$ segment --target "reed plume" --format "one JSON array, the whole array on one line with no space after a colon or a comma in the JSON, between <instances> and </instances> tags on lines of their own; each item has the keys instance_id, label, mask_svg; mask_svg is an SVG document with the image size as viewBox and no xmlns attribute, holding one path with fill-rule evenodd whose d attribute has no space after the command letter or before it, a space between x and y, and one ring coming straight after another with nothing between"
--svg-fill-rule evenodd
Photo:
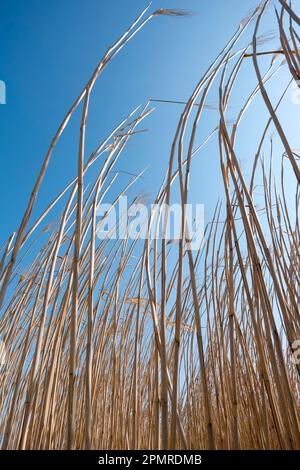
<instances>
[{"instance_id":1,"label":"reed plume","mask_svg":"<svg viewBox=\"0 0 300 470\"><path fill-rule=\"evenodd\" d=\"M298 83L300 73L299 18L291 3L279 0L273 17L276 36L285 62L272 61L273 49L263 51L260 32L268 2L264 2L244 20L196 85L186 102L172 102L183 107L166 164L167 171L154 202L160 205L169 204L174 194L178 194L182 212L191 199L189 188L195 160L201 158L203 149L213 142L216 150L210 158L218 158L223 194L205 228L203 244L195 251L190 250L191 229L182 217L180 240L170 242L165 239L146 239L142 247L137 239L99 238L98 206L108 199L114 208L143 175L131 175L128 183L121 188L116 166L129 140L136 138L142 124L152 112L151 100L123 118L89 156L86 150L86 131L94 84L108 64L152 18L162 15L185 17L186 11L161 9L149 14L147 8L105 54L64 118L49 147L20 226L2 248L0 262L0 332L6 349L7 361L0 371L1 388L0 437L2 449L300 449L299 375L300 364L295 353L300 337L299 305L300 301L299 157L292 145L278 112L294 80ZM35 221L31 215L54 149L78 107L81 113L76 177L56 197ZM246 172L240 161L238 141L246 137L240 127L260 97L268 114L265 122L259 121L247 129L257 148L250 155ZM239 77L249 62L256 84L229 123L228 111L239 94ZM207 111L211 112L210 96L217 100L218 123L199 144L198 137ZM157 231L159 223L166 231L168 214L160 212L157 218L153 212L144 223L148 231ZM268 85L277 80L277 73L284 68L290 74L286 83L277 82L280 95L275 102L268 92ZM61 214L54 223L49 224L50 213L58 206ZM262 72L261 55L270 56L270 66ZM251 31L251 43L245 46L242 41L246 31ZM130 204L143 201L143 194L136 193ZM108 211L100 221L104 225L110 215ZM274 170L274 159L279 163L280 171Z\"/></svg>"}]
</instances>

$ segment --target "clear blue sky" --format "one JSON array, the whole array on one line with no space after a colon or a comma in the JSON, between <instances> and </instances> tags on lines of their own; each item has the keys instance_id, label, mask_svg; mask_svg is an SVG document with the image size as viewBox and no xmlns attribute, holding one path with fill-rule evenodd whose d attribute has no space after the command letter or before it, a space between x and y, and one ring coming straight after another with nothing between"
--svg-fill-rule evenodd
<instances>
[{"instance_id":1,"label":"clear blue sky","mask_svg":"<svg viewBox=\"0 0 300 470\"><path fill-rule=\"evenodd\" d=\"M0 11L0 79L7 83L7 104L0 106L0 177L1 243L17 228L48 146L63 116L89 77L98 61L106 50L121 34L147 3L142 0L43 0L1 0ZM201 75L234 31L242 17L258 3L254 0L171 0L163 1L153 0L153 9L164 7L189 9L199 14L189 18L181 19L161 17L150 23L109 66L97 84L90 113L87 148L92 150L102 137L108 134L115 124L137 105L145 103L148 98L183 100L188 98ZM143 189L154 196L166 168L170 146L177 122L182 108L174 105L158 105L155 113L144 125L149 131L132 140L119 167L127 171L138 171L150 164L149 172L143 182ZM75 124L66 134L54 155L37 204L36 213L40 213L47 204L76 173L78 135ZM219 172L219 162L217 157L207 168L210 178L204 177L201 189L206 195L215 194L212 184L214 173Z\"/></svg>"}]
</instances>

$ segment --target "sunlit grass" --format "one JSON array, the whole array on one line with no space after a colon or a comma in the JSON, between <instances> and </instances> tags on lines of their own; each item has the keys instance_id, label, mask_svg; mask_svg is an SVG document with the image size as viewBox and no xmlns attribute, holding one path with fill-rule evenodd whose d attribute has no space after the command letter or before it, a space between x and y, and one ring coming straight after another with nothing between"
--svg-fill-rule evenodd
<instances>
[{"instance_id":1,"label":"sunlit grass","mask_svg":"<svg viewBox=\"0 0 300 470\"><path fill-rule=\"evenodd\" d=\"M137 240L99 240L96 235L98 205L118 187L118 175L114 167L127 143L139 130L139 126L152 111L151 102L135 110L119 123L91 155L86 155L85 142L90 102L94 84L106 66L148 21L161 15L185 16L187 12L161 9L148 16L148 9L142 13L123 36L108 50L62 122L49 148L20 227L3 248L0 261L1 334L7 351L8 361L1 373L1 395L0 432L2 448L16 449L139 449L204 449L300 449L299 378L300 366L293 355L295 341L300 339L299 307L300 303L299 158L290 145L277 111L287 90L282 84L282 98L273 104L267 92L269 81L276 81L276 68L287 67L291 79L298 81L300 76L299 17L284 0L278 0L273 20L281 47L276 50L258 50L261 19L269 2L263 2L240 26L199 82L183 108L170 153L167 173L154 203L169 203L176 187L183 207L189 200L189 177L193 172L193 160L210 139L216 139L224 194L206 228L203 246L197 252L188 250L189 227L182 225L182 239L175 243L146 240L142 247ZM79 137L77 178L69 184L36 221L31 220L32 211L52 153L74 113L79 107L82 115ZM251 160L251 178L245 178L236 148L241 123L257 96L261 96L269 114L269 121L248 131L261 141ZM257 83L232 124L227 122L226 113L237 87L237 80L245 62L253 61L253 74ZM196 134L202 123L204 109L209 106L212 83L218 83L219 124L199 147L196 143ZM271 127L283 147L280 175L272 171L273 149L266 157L264 145ZM47 218L55 204L61 204L63 210L55 225L46 225ZM115 204L142 175L136 175L111 203ZM247 28L253 35L251 45L242 47L240 41ZM263 206L256 208L255 193L257 185L263 190ZM270 56L270 69L261 73L260 56ZM97 176L92 182L88 178L88 170L92 165ZM43 241L43 248L35 251L36 236ZM285 58L285 64L274 61L274 54ZM150 217L147 223L150 229L155 220ZM133 203L143 199L138 193ZM22 262L27 270L20 274ZM291 174L287 183L286 168Z\"/></svg>"}]
</instances>

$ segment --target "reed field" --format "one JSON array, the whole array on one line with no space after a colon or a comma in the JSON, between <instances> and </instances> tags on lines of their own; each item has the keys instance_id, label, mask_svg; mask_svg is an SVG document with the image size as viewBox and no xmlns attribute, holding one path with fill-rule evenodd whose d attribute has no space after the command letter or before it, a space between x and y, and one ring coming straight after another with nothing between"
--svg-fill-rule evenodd
<instances>
[{"instance_id":1,"label":"reed field","mask_svg":"<svg viewBox=\"0 0 300 470\"><path fill-rule=\"evenodd\" d=\"M280 110L282 105L293 107L290 97L293 84L300 87L300 12L296 1L262 1L239 25L232 25L233 36L202 75L184 104L169 153L163 156L166 173L153 204L168 204L176 198L182 209L181 238L174 242L164 239L99 238L97 208L105 200L116 206L122 196L132 192L143 173L136 175L120 190L115 167L128 143L140 133L157 104L150 100L117 121L115 127L90 155L86 150L86 135L94 85L111 61L151 22L161 21L161 16L174 16L174 26L191 13L180 10L146 8L96 65L94 72L64 117L48 149L20 225L0 251L0 333L6 352L6 363L1 367L0 424L0 446L6 449L300 449L300 250L299 204L300 200L300 159ZM209 157L216 160L223 184L222 194L210 219L206 219L203 242L197 251L189 249L190 233L184 217L186 204L190 201L190 182L203 151L213 141L217 151ZM33 212L52 155L76 111L82 117L78 136L77 175L35 220ZM264 108L267 118L248 125L247 135L256 148L248 160L246 174L238 149L246 134L243 125L258 100ZM246 67L255 85L228 120L228 111L239 95L239 79ZM166 230L167 213L160 212L157 218L153 212L145 222L147 231ZM217 126L204 133L205 111L213 99L216 104ZM272 18L272 37L279 44L277 49L269 48L269 38L263 27L265 14ZM145 196L137 190L130 203L144 202ZM50 224L51 214L58 206L60 215ZM277 88L276 100L270 92L271 86ZM282 70L287 81L277 79Z\"/></svg>"}]
</instances>

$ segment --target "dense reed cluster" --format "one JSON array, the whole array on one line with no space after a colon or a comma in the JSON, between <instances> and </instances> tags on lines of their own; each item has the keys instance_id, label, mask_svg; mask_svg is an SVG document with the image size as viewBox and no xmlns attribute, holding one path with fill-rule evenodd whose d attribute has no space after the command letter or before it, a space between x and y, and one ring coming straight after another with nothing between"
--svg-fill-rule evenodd
<instances>
[{"instance_id":1,"label":"dense reed cluster","mask_svg":"<svg viewBox=\"0 0 300 470\"><path fill-rule=\"evenodd\" d=\"M265 1L241 23L233 36L199 81L183 109L171 149L166 176L154 202L169 204L176 189L182 208L189 200L189 182L194 162L211 139L216 141L218 152L211 157L217 158L224 185L223 197L206 227L203 244L197 252L189 250L189 227L182 221L180 241L169 243L164 239L140 241L131 239L101 240L97 237L97 208L102 201L109 199L115 205L141 175L134 177L113 201L111 195L118 186L118 173L113 170L127 143L139 130L139 125L152 112L151 101L121 121L91 155L86 155L85 144L87 121L93 86L104 69L149 20L158 21L160 15L182 16L185 12L161 9L151 14L146 9L100 61L94 73L64 118L49 148L20 226L2 249L0 261L0 333L6 348L6 364L1 369L0 443L3 449L205 449L300 449L299 366L294 346L300 338L299 306L300 300L299 158L291 146L278 112L291 83L300 79L299 16L286 0ZM38 220L33 220L32 213L52 153L74 113L81 109L77 176L50 204ZM260 141L250 160L250 178L245 176L237 148L240 126L257 98L262 99L269 116L264 126L248 130ZM251 68L256 85L231 123L227 120L228 109L236 91L236 84L245 64ZM199 146L195 144L212 88L216 83L218 91L218 125ZM267 8L272 10L279 50L261 49L260 25ZM277 103L269 96L268 86L283 67L290 76ZM275 134L281 154L281 171L273 171L273 160L279 158L272 145ZM62 214L54 225L46 225L49 215L59 203ZM241 40L246 32L253 37L248 45L242 47ZM256 196L258 186L263 196L258 210ZM269 68L263 74L260 60L269 61ZM158 220L151 216L146 223L150 230ZM132 203L144 199L138 193Z\"/></svg>"}]
</instances>

